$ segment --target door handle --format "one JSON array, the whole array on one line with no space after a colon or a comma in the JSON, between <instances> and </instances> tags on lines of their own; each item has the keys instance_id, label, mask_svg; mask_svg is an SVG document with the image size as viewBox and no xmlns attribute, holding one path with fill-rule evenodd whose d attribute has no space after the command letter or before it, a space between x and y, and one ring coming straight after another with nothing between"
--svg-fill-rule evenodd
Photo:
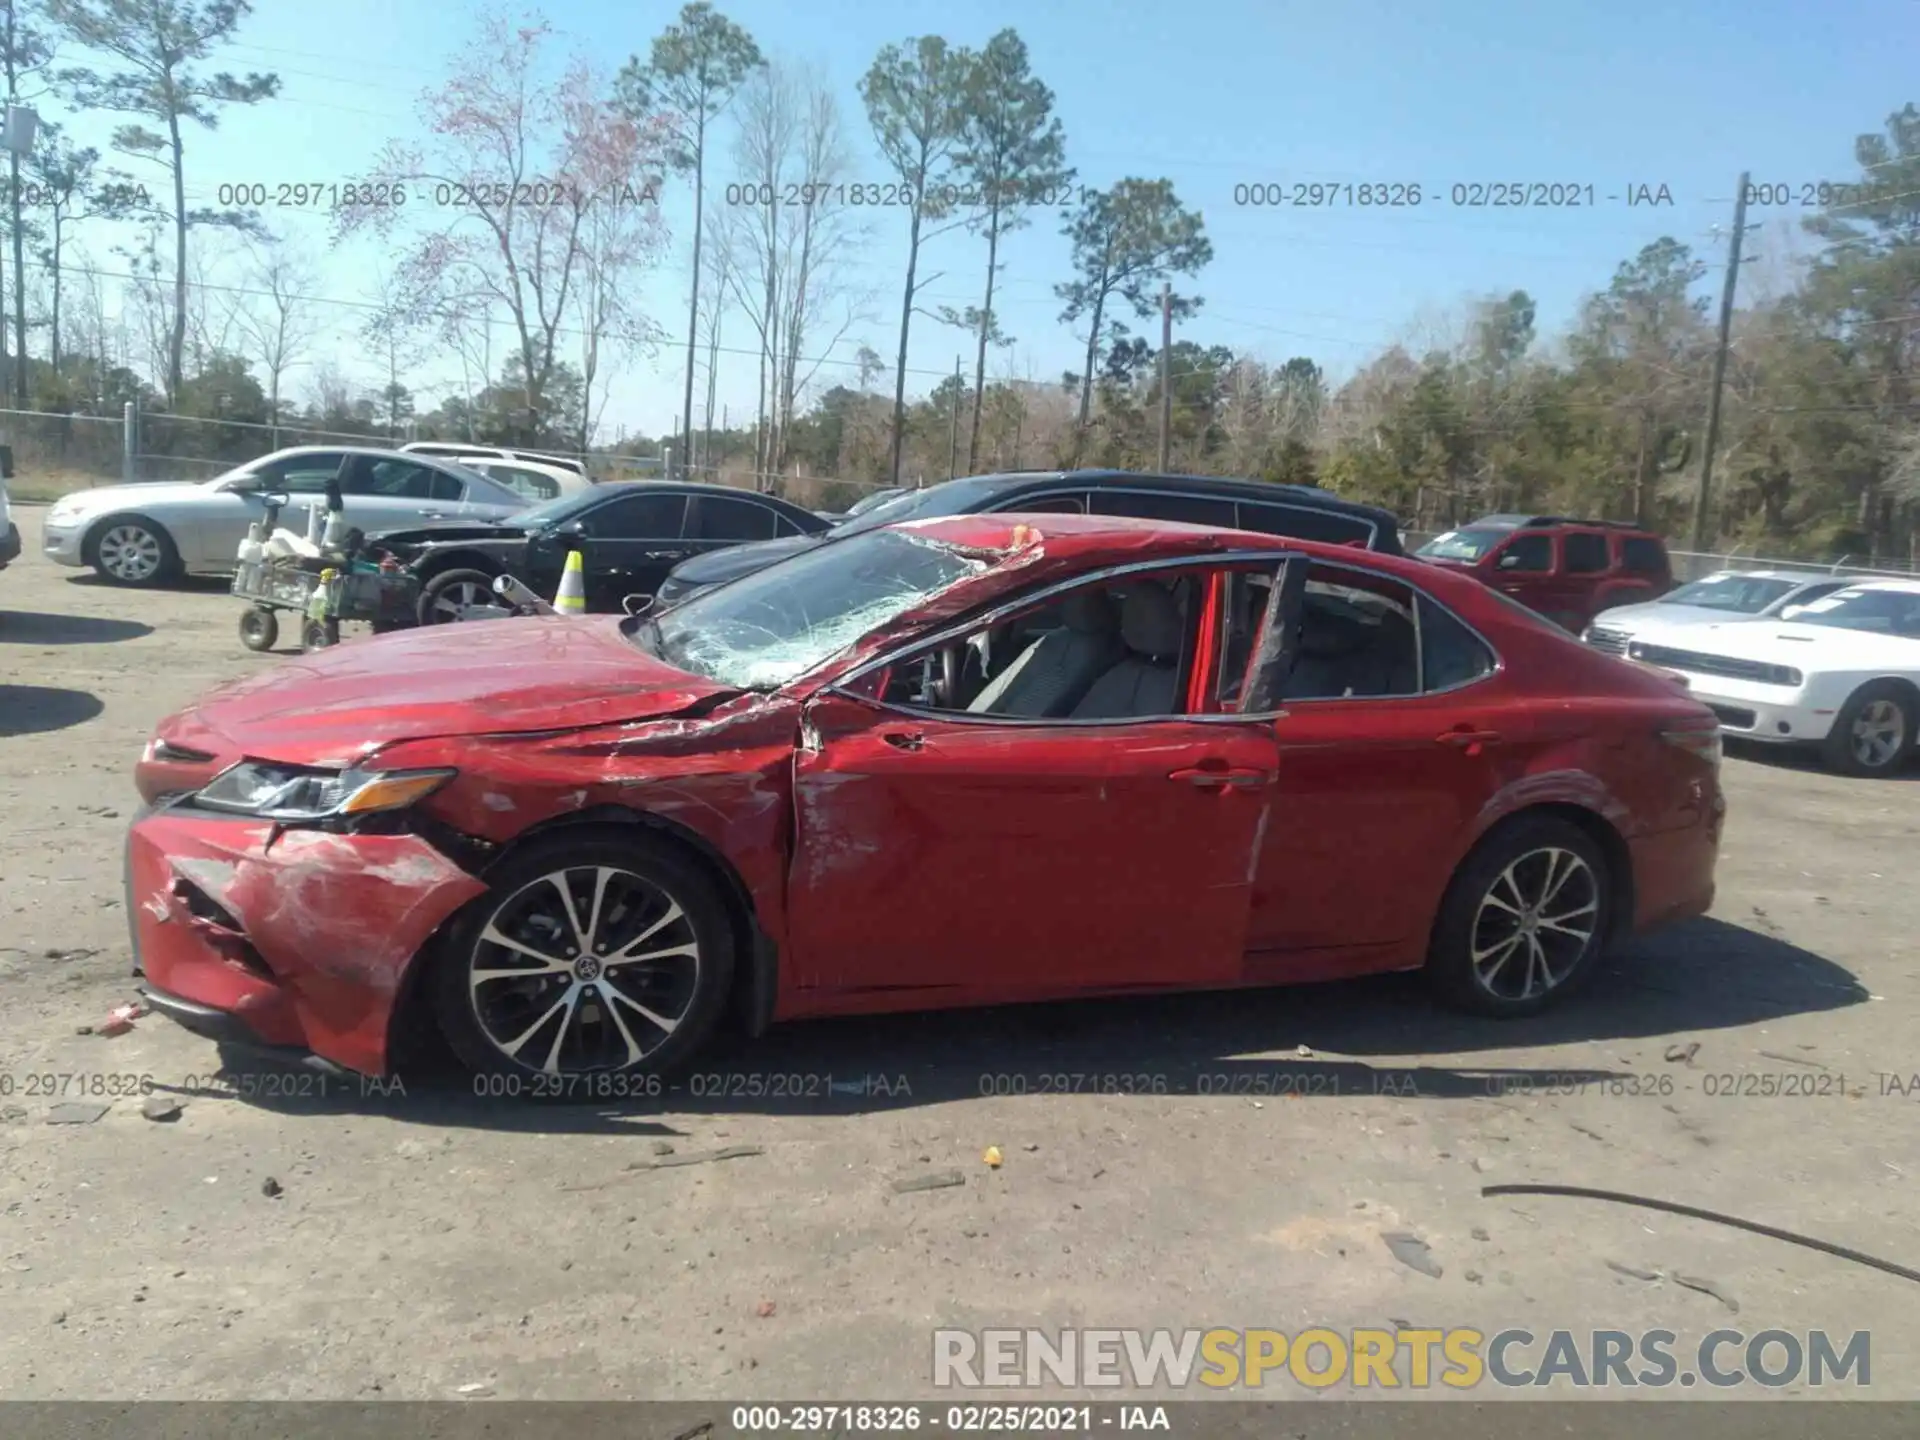
<instances>
[{"instance_id":1,"label":"door handle","mask_svg":"<svg viewBox=\"0 0 1920 1440\"><path fill-rule=\"evenodd\" d=\"M685 558L690 552L683 550L651 550L644 553L644 557L651 560L675 560Z\"/></svg>"},{"instance_id":2,"label":"door handle","mask_svg":"<svg viewBox=\"0 0 1920 1440\"><path fill-rule=\"evenodd\" d=\"M916 752L923 748L925 741L924 734L917 732L893 732L883 732L882 738L887 744L903 751Z\"/></svg>"},{"instance_id":3,"label":"door handle","mask_svg":"<svg viewBox=\"0 0 1920 1440\"><path fill-rule=\"evenodd\" d=\"M1250 788L1271 783L1275 777L1273 772L1248 767L1215 768L1201 767L1187 767L1170 772L1168 778L1177 781L1183 781L1201 788Z\"/></svg>"},{"instance_id":4,"label":"door handle","mask_svg":"<svg viewBox=\"0 0 1920 1440\"><path fill-rule=\"evenodd\" d=\"M1479 755L1486 744L1498 744L1502 737L1497 731L1459 728L1442 733L1436 739L1440 743L1453 745L1462 749L1470 756Z\"/></svg>"},{"instance_id":5,"label":"door handle","mask_svg":"<svg viewBox=\"0 0 1920 1440\"><path fill-rule=\"evenodd\" d=\"M418 513L421 519L436 520L444 517L444 512L423 510Z\"/></svg>"}]
</instances>

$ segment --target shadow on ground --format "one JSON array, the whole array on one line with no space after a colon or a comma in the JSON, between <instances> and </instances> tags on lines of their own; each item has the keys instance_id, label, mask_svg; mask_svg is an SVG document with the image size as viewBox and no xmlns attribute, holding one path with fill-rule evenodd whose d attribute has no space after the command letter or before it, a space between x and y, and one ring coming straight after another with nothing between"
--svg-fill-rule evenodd
<instances>
[{"instance_id":1,"label":"shadow on ground","mask_svg":"<svg viewBox=\"0 0 1920 1440\"><path fill-rule=\"evenodd\" d=\"M1838 774L1827 767L1818 747L1767 743L1732 739L1725 746L1729 757L1770 769L1799 774L1828 776L1835 784L1872 786L1890 781L1920 781L1920 750L1891 773L1869 777L1852 777Z\"/></svg>"},{"instance_id":2,"label":"shadow on ground","mask_svg":"<svg viewBox=\"0 0 1920 1440\"><path fill-rule=\"evenodd\" d=\"M103 702L91 692L64 688L8 685L0 684L0 738L49 732L81 724L98 716L104 709Z\"/></svg>"},{"instance_id":3,"label":"shadow on ground","mask_svg":"<svg viewBox=\"0 0 1920 1440\"><path fill-rule=\"evenodd\" d=\"M184 576L151 588L158 591L178 593L230 593L232 580L219 577L197 576ZM108 580L91 570L77 572L67 577L68 584L80 587L125 591L130 597L150 592L142 588L126 586Z\"/></svg>"},{"instance_id":4,"label":"shadow on ground","mask_svg":"<svg viewBox=\"0 0 1920 1440\"><path fill-rule=\"evenodd\" d=\"M1595 1082L1648 1084L1648 1074L1569 1059L1544 1068L1504 1064L1501 1053L1522 1048L1684 1036L1861 1004L1869 994L1849 972L1809 951L1737 926L1706 918L1673 929L1613 956L1586 991L1546 1014L1518 1021L1485 1020L1441 1009L1415 975L1285 989L1141 997L811 1022L781 1026L755 1041L730 1033L716 1037L698 1064L665 1081L613 1076L552 1095L466 1076L432 1039L397 1060L399 1083L311 1076L285 1083L241 1053L222 1056L238 1077L212 1093L288 1112L379 1112L422 1125L536 1132L671 1135L660 1114L847 1114L1000 1096L1082 1093L1231 1099L1392 1097L1408 1101L1471 1098Z\"/></svg>"},{"instance_id":5,"label":"shadow on ground","mask_svg":"<svg viewBox=\"0 0 1920 1440\"><path fill-rule=\"evenodd\" d=\"M153 626L137 621L88 616L0 610L0 643L8 643L49 646L56 645L110 643L138 638L153 633Z\"/></svg>"}]
</instances>

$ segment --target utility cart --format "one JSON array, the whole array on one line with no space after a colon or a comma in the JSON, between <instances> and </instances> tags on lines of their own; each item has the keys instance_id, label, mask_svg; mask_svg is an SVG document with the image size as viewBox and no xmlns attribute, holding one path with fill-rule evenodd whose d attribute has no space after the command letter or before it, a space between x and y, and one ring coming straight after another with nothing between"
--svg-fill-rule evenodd
<instances>
[{"instance_id":1,"label":"utility cart","mask_svg":"<svg viewBox=\"0 0 1920 1440\"><path fill-rule=\"evenodd\" d=\"M248 650L270 651L279 639L280 623L276 612L289 611L298 616L303 650L312 650L339 643L341 622L366 622L377 634L415 624L419 582L404 570L383 570L364 561L338 564L312 559L242 561L232 582L232 595L250 602L239 621L239 637Z\"/></svg>"}]
</instances>

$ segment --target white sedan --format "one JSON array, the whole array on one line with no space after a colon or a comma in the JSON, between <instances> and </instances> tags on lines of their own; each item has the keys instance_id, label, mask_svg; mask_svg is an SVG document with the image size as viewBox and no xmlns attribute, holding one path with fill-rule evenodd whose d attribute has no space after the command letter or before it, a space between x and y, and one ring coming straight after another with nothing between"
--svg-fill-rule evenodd
<instances>
[{"instance_id":1,"label":"white sedan","mask_svg":"<svg viewBox=\"0 0 1920 1440\"><path fill-rule=\"evenodd\" d=\"M72 492L53 504L43 525L43 552L62 565L93 567L108 582L131 586L157 585L183 574L227 575L235 569L238 548L252 523L265 516L265 495L278 491L290 497L277 523L304 534L309 508L323 505L328 483L338 480L347 525L372 533L434 523L501 519L528 508L528 500L503 484L440 458L365 447L297 447L268 454L207 481L109 486Z\"/></svg>"},{"instance_id":2,"label":"white sedan","mask_svg":"<svg viewBox=\"0 0 1920 1440\"><path fill-rule=\"evenodd\" d=\"M1746 617L1761 619L1777 618L1790 606L1806 603L1858 583L1867 577L1780 570L1756 570L1743 572L1721 571L1675 589L1653 601L1607 609L1586 628L1581 638L1592 647L1616 655L1625 655L1630 640L1651 638L1651 632L1669 633Z\"/></svg>"},{"instance_id":3,"label":"white sedan","mask_svg":"<svg viewBox=\"0 0 1920 1440\"><path fill-rule=\"evenodd\" d=\"M1776 620L1739 619L1629 641L1627 658L1680 674L1693 694L1715 712L1728 736L1782 744L1819 744L1830 767L1850 775L1875 776L1895 773L1912 753L1920 726L1920 579L1857 581L1831 594L1793 607L1791 616Z\"/></svg>"}]
</instances>

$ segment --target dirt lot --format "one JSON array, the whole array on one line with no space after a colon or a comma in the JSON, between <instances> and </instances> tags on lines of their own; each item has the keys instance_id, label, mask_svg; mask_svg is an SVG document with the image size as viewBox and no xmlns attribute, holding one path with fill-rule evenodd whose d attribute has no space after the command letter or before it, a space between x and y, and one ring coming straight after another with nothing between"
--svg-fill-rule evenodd
<instances>
[{"instance_id":1,"label":"dirt lot","mask_svg":"<svg viewBox=\"0 0 1920 1440\"><path fill-rule=\"evenodd\" d=\"M931 1329L937 1325L1274 1326L1668 1327L1690 1341L1716 1328L1873 1331L1872 1396L1920 1397L1914 1283L1716 1224L1571 1198L1481 1198L1483 1184L1537 1181L1632 1190L1784 1227L1919 1265L1916 1014L1920 783L1847 781L1777 758L1729 760L1730 820L1716 916L1633 946L1577 1005L1535 1021L1498 1026L1437 1012L1414 981L789 1027L708 1067L737 1095L558 1109L476 1099L456 1076L407 1075L404 1096L309 1080L295 1097L190 1087L218 1065L213 1047L154 1017L117 1039L79 1033L133 993L119 874L132 764L154 721L218 680L276 662L239 648L236 603L214 587L145 596L114 590L40 560L37 508L20 508L27 554L0 579L0 1393L15 1398L839 1398L930 1395ZM185 1106L171 1123L144 1119L137 1094L88 1124L51 1124L47 1076L72 1100L146 1076ZM1437 1279L1397 1261L1380 1233L1415 1232L1432 1248ZM680 1156L741 1145L759 1153L712 1163L646 1169L664 1144ZM800 1102L772 1094L781 1076L829 1075L840 1089ZM897 1194L894 1182L950 1168L964 1186ZM1161 1094L1097 1094L1102 1075Z\"/></svg>"}]
</instances>

